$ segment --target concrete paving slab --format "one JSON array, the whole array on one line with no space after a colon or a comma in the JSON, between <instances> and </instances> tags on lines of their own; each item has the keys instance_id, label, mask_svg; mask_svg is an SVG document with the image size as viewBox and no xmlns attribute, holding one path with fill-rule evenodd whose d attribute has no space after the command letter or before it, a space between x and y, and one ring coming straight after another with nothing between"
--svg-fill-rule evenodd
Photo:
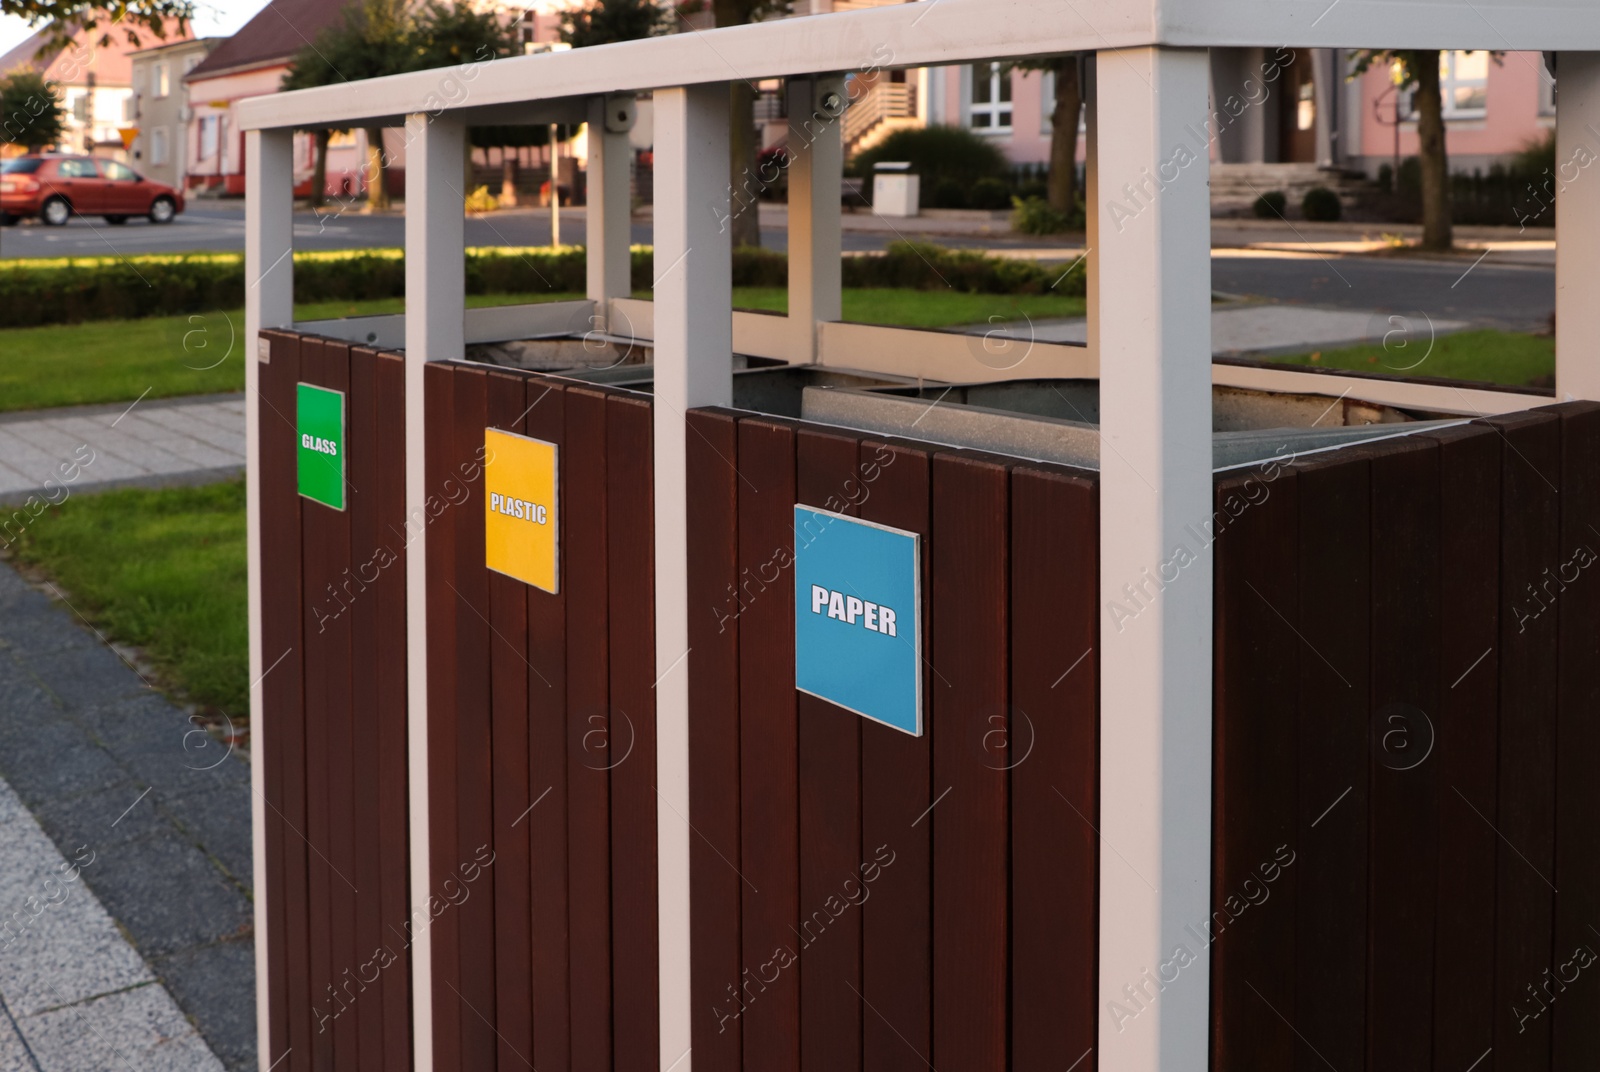
<instances>
[{"instance_id":1,"label":"concrete paving slab","mask_svg":"<svg viewBox=\"0 0 1600 1072\"><path fill-rule=\"evenodd\" d=\"M247 937L254 920L248 902L222 877L199 848L169 829L143 840L97 848L95 893L147 956L157 957L217 941Z\"/></svg>"},{"instance_id":2,"label":"concrete paving slab","mask_svg":"<svg viewBox=\"0 0 1600 1072\"><path fill-rule=\"evenodd\" d=\"M42 1072L127 1072L131 1069L153 1072L222 1072L223 1066L168 993L157 983L39 1015L21 1024Z\"/></svg>"},{"instance_id":3,"label":"concrete paving slab","mask_svg":"<svg viewBox=\"0 0 1600 1072\"><path fill-rule=\"evenodd\" d=\"M158 959L152 965L164 984L182 1006L197 1019L213 1052L229 1067L254 1067L256 1025L255 1021L254 950L250 941L224 941Z\"/></svg>"},{"instance_id":4,"label":"concrete paving slab","mask_svg":"<svg viewBox=\"0 0 1600 1072\"><path fill-rule=\"evenodd\" d=\"M26 1045L0 1001L0 1072L39 1072L38 1067Z\"/></svg>"}]
</instances>

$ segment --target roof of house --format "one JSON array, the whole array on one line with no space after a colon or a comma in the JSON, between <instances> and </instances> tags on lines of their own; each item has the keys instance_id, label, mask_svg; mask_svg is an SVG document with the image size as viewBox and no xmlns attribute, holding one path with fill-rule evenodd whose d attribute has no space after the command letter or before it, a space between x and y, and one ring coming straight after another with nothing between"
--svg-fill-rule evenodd
<instances>
[{"instance_id":1,"label":"roof of house","mask_svg":"<svg viewBox=\"0 0 1600 1072\"><path fill-rule=\"evenodd\" d=\"M203 48L209 51L216 47L227 38L217 37L196 38L178 41L165 42L135 51L128 54L133 58L141 58L173 50L189 48Z\"/></svg>"},{"instance_id":2,"label":"roof of house","mask_svg":"<svg viewBox=\"0 0 1600 1072\"><path fill-rule=\"evenodd\" d=\"M179 32L175 21L168 24L166 39L159 37L142 26L112 27L102 24L91 29L77 31L67 43L51 43L51 26L45 27L17 46L0 56L0 76L21 68L36 71L47 79L67 85L80 85L86 82L86 75L93 73L97 84L104 86L131 86L131 53L156 45L181 42L192 38L192 29L186 26ZM139 40L132 42L127 40L129 28Z\"/></svg>"},{"instance_id":3,"label":"roof of house","mask_svg":"<svg viewBox=\"0 0 1600 1072\"><path fill-rule=\"evenodd\" d=\"M320 31L339 20L349 0L271 0L268 4L236 33L225 40L186 76L185 81L195 81L241 71L284 64L296 51L312 42Z\"/></svg>"}]
</instances>

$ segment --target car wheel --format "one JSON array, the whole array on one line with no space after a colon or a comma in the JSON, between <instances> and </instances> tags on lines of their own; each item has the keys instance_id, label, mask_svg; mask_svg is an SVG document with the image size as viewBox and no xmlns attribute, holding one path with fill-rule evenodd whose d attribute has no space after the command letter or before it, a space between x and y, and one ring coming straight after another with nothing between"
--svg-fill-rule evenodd
<instances>
[{"instance_id":1,"label":"car wheel","mask_svg":"<svg viewBox=\"0 0 1600 1072\"><path fill-rule=\"evenodd\" d=\"M71 207L64 197L53 196L44 203L40 212L40 218L46 225L59 227L67 224L72 212Z\"/></svg>"},{"instance_id":2,"label":"car wheel","mask_svg":"<svg viewBox=\"0 0 1600 1072\"><path fill-rule=\"evenodd\" d=\"M105 222L112 225L122 225L126 223L129 218L125 215L108 215L104 217Z\"/></svg>"},{"instance_id":3,"label":"car wheel","mask_svg":"<svg viewBox=\"0 0 1600 1072\"><path fill-rule=\"evenodd\" d=\"M148 214L151 222L155 224L166 224L171 222L176 214L176 207L174 202L171 198L163 196L157 198L152 204Z\"/></svg>"}]
</instances>

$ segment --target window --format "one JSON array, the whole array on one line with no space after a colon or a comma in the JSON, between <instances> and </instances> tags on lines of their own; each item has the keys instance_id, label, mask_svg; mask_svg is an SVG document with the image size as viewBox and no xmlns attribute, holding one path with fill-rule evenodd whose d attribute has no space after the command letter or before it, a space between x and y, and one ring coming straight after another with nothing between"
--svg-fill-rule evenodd
<instances>
[{"instance_id":1,"label":"window","mask_svg":"<svg viewBox=\"0 0 1600 1072\"><path fill-rule=\"evenodd\" d=\"M201 119L199 137L199 159L204 160L215 156L218 150L219 133L218 116L206 116Z\"/></svg>"},{"instance_id":2,"label":"window","mask_svg":"<svg viewBox=\"0 0 1600 1072\"><path fill-rule=\"evenodd\" d=\"M68 158L60 161L56 172L60 178L73 179L96 179L98 175L91 160L84 158Z\"/></svg>"},{"instance_id":3,"label":"window","mask_svg":"<svg viewBox=\"0 0 1600 1072\"><path fill-rule=\"evenodd\" d=\"M153 95L158 98L163 98L169 95L169 70L165 61L156 65L154 69L154 84Z\"/></svg>"},{"instance_id":4,"label":"window","mask_svg":"<svg viewBox=\"0 0 1600 1072\"><path fill-rule=\"evenodd\" d=\"M152 131L150 164L154 166L165 165L168 161L168 135L166 129L157 129Z\"/></svg>"},{"instance_id":5,"label":"window","mask_svg":"<svg viewBox=\"0 0 1600 1072\"><path fill-rule=\"evenodd\" d=\"M113 181L124 182L139 182L139 176L125 165L119 162L110 160L101 160L100 164L105 178Z\"/></svg>"},{"instance_id":6,"label":"window","mask_svg":"<svg viewBox=\"0 0 1600 1072\"><path fill-rule=\"evenodd\" d=\"M1475 118L1485 116L1486 110L1489 52L1480 50L1471 52L1454 51L1441 53L1440 68L1441 93L1443 101L1443 114L1445 118Z\"/></svg>"},{"instance_id":7,"label":"window","mask_svg":"<svg viewBox=\"0 0 1600 1072\"><path fill-rule=\"evenodd\" d=\"M972 89L969 113L969 127L980 132L1009 132L1012 124L1012 93L1010 71L995 63L974 65L972 69Z\"/></svg>"},{"instance_id":8,"label":"window","mask_svg":"<svg viewBox=\"0 0 1600 1072\"><path fill-rule=\"evenodd\" d=\"M186 74L193 70L200 62L202 57L198 55L191 55L184 60L184 70Z\"/></svg>"},{"instance_id":9,"label":"window","mask_svg":"<svg viewBox=\"0 0 1600 1072\"><path fill-rule=\"evenodd\" d=\"M32 174L38 171L45 161L40 157L23 157L0 161L0 174Z\"/></svg>"},{"instance_id":10,"label":"window","mask_svg":"<svg viewBox=\"0 0 1600 1072\"><path fill-rule=\"evenodd\" d=\"M1539 66L1539 90L1537 111L1539 116L1548 118L1556 115L1556 84L1545 65L1542 62Z\"/></svg>"}]
</instances>

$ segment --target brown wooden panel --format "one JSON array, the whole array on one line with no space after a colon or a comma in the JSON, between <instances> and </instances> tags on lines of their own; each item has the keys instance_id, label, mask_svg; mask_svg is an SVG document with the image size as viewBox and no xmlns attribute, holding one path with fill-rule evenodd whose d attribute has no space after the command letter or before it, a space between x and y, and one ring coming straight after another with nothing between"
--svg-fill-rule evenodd
<instances>
[{"instance_id":1,"label":"brown wooden panel","mask_svg":"<svg viewBox=\"0 0 1600 1072\"><path fill-rule=\"evenodd\" d=\"M474 480L461 476L459 469L480 455L487 418L487 372L460 364L455 368L453 453L463 496L450 515L456 532L453 592L458 601L455 624L457 767L457 843L464 856L455 865L491 848L494 842L492 739L490 679L491 628L487 570L484 565L484 511L481 472ZM492 879L477 882L456 910L460 918L460 976L458 1000L467 1008L461 1015L461 1058L464 1069L492 1069L499 1047L495 1026L495 893Z\"/></svg>"},{"instance_id":2,"label":"brown wooden panel","mask_svg":"<svg viewBox=\"0 0 1600 1072\"><path fill-rule=\"evenodd\" d=\"M498 1068L514 1069L532 1062L534 1052L531 986L532 958L529 827L521 820L529 802L529 686L527 584L503 574L491 572L487 576L489 597L493 796L495 990ZM525 431L525 376L491 371L487 377L487 426L520 434Z\"/></svg>"},{"instance_id":3,"label":"brown wooden panel","mask_svg":"<svg viewBox=\"0 0 1600 1072\"><path fill-rule=\"evenodd\" d=\"M574 532L569 516L570 498L563 474L558 492L560 534L558 593L549 593L527 585L529 733L529 812L523 821L529 828L531 860L531 938L533 1041L532 1063L539 1068L571 1068L569 1038L568 845L568 757L566 595L569 583L568 551ZM525 381L526 434L557 445L562 473L567 473L564 393L556 382L532 376Z\"/></svg>"},{"instance_id":4,"label":"brown wooden panel","mask_svg":"<svg viewBox=\"0 0 1600 1072\"><path fill-rule=\"evenodd\" d=\"M1339 1068L1362 1069L1365 1061L1367 833L1370 749L1369 691L1371 568L1371 516L1369 458L1363 451L1342 450L1294 467L1298 511L1297 572L1300 643L1296 691L1298 780L1293 840L1296 905L1292 1010L1281 1008L1302 1037L1295 1040L1294 1068L1318 1068L1324 1058ZM1274 495L1282 468L1268 464L1255 477Z\"/></svg>"},{"instance_id":5,"label":"brown wooden panel","mask_svg":"<svg viewBox=\"0 0 1600 1072\"><path fill-rule=\"evenodd\" d=\"M996 1069L1007 1067L1008 812L1007 775L986 765L983 741L992 727L991 716L1005 714L1008 697L1008 472L999 460L967 453L940 453L932 462L932 608L939 625L930 650L934 681L928 717L939 727L933 740L935 809L929 817L933 823L933 1065L947 1068Z\"/></svg>"},{"instance_id":6,"label":"brown wooden panel","mask_svg":"<svg viewBox=\"0 0 1600 1072\"><path fill-rule=\"evenodd\" d=\"M1439 883L1435 896L1434 1068L1469 1067L1493 1046L1495 885L1497 837L1485 818L1496 814L1499 543L1501 440L1491 429L1471 424L1429 435L1439 444L1440 518L1439 569L1441 579L1439 713L1434 723L1439 802L1438 807Z\"/></svg>"},{"instance_id":7,"label":"brown wooden panel","mask_svg":"<svg viewBox=\"0 0 1600 1072\"><path fill-rule=\"evenodd\" d=\"M740 864L739 600L736 594L738 575L738 451L736 417L731 411L703 409L686 414L689 621L690 773L691 927L692 1042L695 1067L705 1072L739 1072L742 1066L738 989L741 973L740 930L741 891Z\"/></svg>"},{"instance_id":8,"label":"brown wooden panel","mask_svg":"<svg viewBox=\"0 0 1600 1072\"><path fill-rule=\"evenodd\" d=\"M1556 887L1552 977L1547 977L1552 999L1552 1068L1600 1068L1600 981L1585 973L1600 945L1600 884L1600 724L1600 578L1590 575L1600 546L1600 405L1586 402L1557 407L1561 422L1559 565L1551 569L1557 580L1560 657L1556 768L1555 859L1552 880Z\"/></svg>"},{"instance_id":9,"label":"brown wooden panel","mask_svg":"<svg viewBox=\"0 0 1600 1072\"><path fill-rule=\"evenodd\" d=\"M795 487L794 427L781 421L747 417L739 422L738 446L739 496L740 633L741 869L746 879L742 908L743 973L737 982L745 1065L780 1072L797 1072L800 1058L798 949L799 893L796 714L793 632L793 587L762 581L763 572L792 552Z\"/></svg>"},{"instance_id":10,"label":"brown wooden panel","mask_svg":"<svg viewBox=\"0 0 1600 1072\"><path fill-rule=\"evenodd\" d=\"M454 367L430 362L424 369L425 466L428 522L425 552L427 563L427 610L429 829L431 886L428 903L439 897L449 904L461 895L456 863L463 858L458 835L455 635L459 600L454 591L456 533L452 512L459 510L465 491L458 474L454 437ZM433 1065L438 1072L458 1072L462 1067L460 1056L461 1021L459 913L450 907L427 923L431 942L434 1050Z\"/></svg>"},{"instance_id":11,"label":"brown wooden panel","mask_svg":"<svg viewBox=\"0 0 1600 1072\"><path fill-rule=\"evenodd\" d=\"M1545 571L1555 572L1565 557L1561 543L1558 485L1561 478L1560 422L1548 413L1523 413L1486 421L1502 434L1501 487L1499 758L1496 814L1488 816L1498 832L1496 923L1495 1066L1498 1070L1549 1070L1551 1018L1527 988L1538 988L1551 964L1554 895L1555 739L1558 686L1558 593Z\"/></svg>"},{"instance_id":12,"label":"brown wooden panel","mask_svg":"<svg viewBox=\"0 0 1600 1072\"><path fill-rule=\"evenodd\" d=\"M860 762L861 717L811 695L797 694L797 771L800 862L800 951L801 1068L818 1072L862 1068L861 918L857 903L863 895L861 866L866 859L861 847ZM796 500L808 506L856 516L865 491L858 472L858 442L854 437L802 427L796 437ZM794 591L793 564L786 559L762 569L760 582Z\"/></svg>"},{"instance_id":13,"label":"brown wooden panel","mask_svg":"<svg viewBox=\"0 0 1600 1072\"><path fill-rule=\"evenodd\" d=\"M983 751L988 763L1011 772L1011 1059L1013 1068L1093 1069L1097 1027L1098 781L1098 485L1090 473L1030 467L1013 469L1011 485L1011 708Z\"/></svg>"},{"instance_id":14,"label":"brown wooden panel","mask_svg":"<svg viewBox=\"0 0 1600 1072\"><path fill-rule=\"evenodd\" d=\"M270 341L271 360L259 367L258 419L260 431L261 605L263 670L272 669L262 680L262 729L266 800L267 874L262 878L268 901L269 1063L290 1056L282 1067L300 1072L310 1067L312 1020L309 988L306 847L298 832L305 830L305 767L301 611L301 511L296 472L295 385L299 377L299 336L288 332L263 332Z\"/></svg>"},{"instance_id":15,"label":"brown wooden panel","mask_svg":"<svg viewBox=\"0 0 1600 1072\"><path fill-rule=\"evenodd\" d=\"M1438 762L1431 752L1438 717L1440 608L1439 543L1440 514L1438 448L1430 439L1404 439L1375 447L1371 467L1372 553L1372 652L1370 689L1373 731L1370 801L1368 1041L1370 1063L1375 1068L1428 1068L1432 1041L1431 1020L1418 1012L1433 1006L1433 921L1438 862Z\"/></svg>"},{"instance_id":16,"label":"brown wooden panel","mask_svg":"<svg viewBox=\"0 0 1600 1072\"><path fill-rule=\"evenodd\" d=\"M571 1058L574 1069L606 1069L612 1067L611 924L609 767L611 759L606 730L609 720L607 509L606 393L597 389L572 387L565 390L566 449L562 453L562 484L566 539L562 548L566 602L569 911L571 948L570 971Z\"/></svg>"},{"instance_id":17,"label":"brown wooden panel","mask_svg":"<svg viewBox=\"0 0 1600 1072\"><path fill-rule=\"evenodd\" d=\"M412 1061L411 1028L409 775L405 553L413 532L424 523L419 517L408 530L405 512L405 423L396 417L406 412L404 356L387 352L374 358L377 424L375 454L380 460L374 478L377 523L368 566L377 573L372 595L376 608L376 712L373 750L379 770L376 829L380 845L382 949L383 1059L386 1067L408 1067Z\"/></svg>"},{"instance_id":18,"label":"brown wooden panel","mask_svg":"<svg viewBox=\"0 0 1600 1072\"><path fill-rule=\"evenodd\" d=\"M350 552L350 472L346 467L346 510L338 511L306 499L302 501L303 595L305 648L308 812L305 833L313 850L309 862L312 1002L329 1019L313 1040L313 1061L316 1068L355 1067L358 1057L357 1016L348 1010L355 1000L355 986L344 973L353 967L353 851L349 821L350 793L351 615L327 607L340 598ZM301 343L301 381L344 392L347 427L349 419L349 345L308 338Z\"/></svg>"},{"instance_id":19,"label":"brown wooden panel","mask_svg":"<svg viewBox=\"0 0 1600 1072\"><path fill-rule=\"evenodd\" d=\"M655 662L652 424L650 402L641 396L618 393L607 399L607 485L610 673L612 933L615 1068L626 1072L654 1070L661 1066L659 1047L657 864L656 731L654 702ZM661 673L687 673L684 664L662 666Z\"/></svg>"},{"instance_id":20,"label":"brown wooden panel","mask_svg":"<svg viewBox=\"0 0 1600 1072\"><path fill-rule=\"evenodd\" d=\"M362 347L353 347L349 357L348 429L346 451L349 480L347 509L350 527L350 552L340 588L346 600L328 610L351 617L350 699L346 754L351 757L346 836L352 856L352 879L360 893L352 917L354 958L350 965L361 989L353 1011L359 1035L359 1066L363 1069L384 1069L382 976L371 976L375 952L383 941L382 918L383 881L378 807L381 764L371 732L378 724L379 634L377 597L371 586L378 579L372 564L373 549L379 538L382 508L378 478L378 468L393 461L380 457L378 440L377 353Z\"/></svg>"},{"instance_id":21,"label":"brown wooden panel","mask_svg":"<svg viewBox=\"0 0 1600 1072\"><path fill-rule=\"evenodd\" d=\"M932 976L931 939L932 823L929 808L935 803L931 783L932 743L939 731L926 706L931 703L937 679L924 659L924 735L916 738L868 720L861 725L862 771L862 860L877 866L871 896L862 908L862 991L868 1006L862 1023L863 1067L878 1072L922 1072L932 1055ZM867 440L860 445L859 466L868 494L860 509L862 518L922 535L924 653L931 651L937 625L931 609L931 455L927 448L895 441Z\"/></svg>"},{"instance_id":22,"label":"brown wooden panel","mask_svg":"<svg viewBox=\"0 0 1600 1072\"><path fill-rule=\"evenodd\" d=\"M1212 1068L1292 1068L1296 1036L1283 1017L1295 1003L1292 955L1294 931L1297 725L1293 705L1301 660L1326 656L1307 647L1295 632L1302 612L1298 602L1298 502L1295 474L1282 473L1269 485L1253 470L1218 475L1212 526L1215 569L1215 635L1212 914L1201 937L1189 931L1192 944L1208 938L1212 948ZM1159 584L1183 584L1181 559L1153 565L1141 581L1129 580L1148 599L1159 598ZM1158 1000L1160 982L1151 976L1130 982L1150 1000Z\"/></svg>"}]
</instances>

